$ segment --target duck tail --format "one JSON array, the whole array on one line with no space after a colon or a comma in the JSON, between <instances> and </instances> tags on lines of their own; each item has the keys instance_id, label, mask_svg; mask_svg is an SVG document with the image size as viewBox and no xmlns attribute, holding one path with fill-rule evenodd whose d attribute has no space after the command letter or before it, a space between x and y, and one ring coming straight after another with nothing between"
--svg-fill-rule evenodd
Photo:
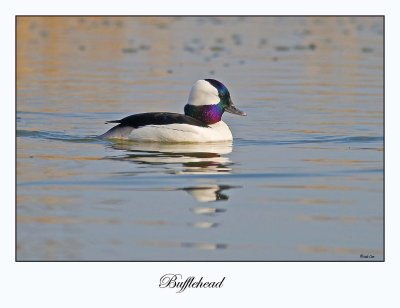
<instances>
[{"instance_id":1,"label":"duck tail","mask_svg":"<svg viewBox=\"0 0 400 308\"><path fill-rule=\"evenodd\" d=\"M117 123L121 123L121 121L119 120L112 120L110 121L106 121L105 124Z\"/></svg>"}]
</instances>

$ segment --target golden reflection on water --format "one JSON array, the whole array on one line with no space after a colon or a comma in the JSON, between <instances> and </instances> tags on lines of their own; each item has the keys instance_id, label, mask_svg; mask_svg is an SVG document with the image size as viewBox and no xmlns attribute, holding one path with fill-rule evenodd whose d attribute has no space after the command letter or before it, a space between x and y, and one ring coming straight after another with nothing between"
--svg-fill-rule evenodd
<instances>
[{"instance_id":1,"label":"golden reflection on water","mask_svg":"<svg viewBox=\"0 0 400 308\"><path fill-rule=\"evenodd\" d=\"M286 189L291 190L295 189L296 190L308 190L335 191L365 191L376 192L380 192L383 190L353 185L338 185L334 184L324 185L300 185L276 184L269 184L267 185L263 185L263 187L272 188Z\"/></svg>"},{"instance_id":2,"label":"golden reflection on water","mask_svg":"<svg viewBox=\"0 0 400 308\"><path fill-rule=\"evenodd\" d=\"M333 121L335 122L329 121L320 121L316 122L311 122L310 124L314 126L343 126L354 125L354 121ZM377 125L382 126L382 122L359 122L357 123L368 125ZM382 117L379 118L382 119Z\"/></svg>"},{"instance_id":3,"label":"golden reflection on water","mask_svg":"<svg viewBox=\"0 0 400 308\"><path fill-rule=\"evenodd\" d=\"M308 162L319 164L336 165L351 165L368 164L373 163L382 164L382 161L376 160L369 160L371 161L366 160L346 159L342 159L322 158L316 158L312 159L303 159L303 161Z\"/></svg>"},{"instance_id":4,"label":"golden reflection on water","mask_svg":"<svg viewBox=\"0 0 400 308\"><path fill-rule=\"evenodd\" d=\"M205 243L185 242L163 241L142 241L141 244L145 246L163 247L172 248L170 247L183 248L188 248L204 250L214 250L225 249L229 246L227 244L219 243Z\"/></svg>"},{"instance_id":5,"label":"golden reflection on water","mask_svg":"<svg viewBox=\"0 0 400 308\"><path fill-rule=\"evenodd\" d=\"M17 223L27 223L50 224L58 224L62 225L67 224L65 225L78 224L118 224L121 222L115 219L109 218L85 218L81 217L53 216L42 216L38 217L34 216L29 216L17 215Z\"/></svg>"},{"instance_id":6,"label":"golden reflection on water","mask_svg":"<svg viewBox=\"0 0 400 308\"><path fill-rule=\"evenodd\" d=\"M99 160L102 159L98 157L78 156L58 155L49 155L41 154L33 156L32 155L24 154L19 154L18 157L21 158L31 158L47 160L59 160L66 161L70 160L75 161Z\"/></svg>"},{"instance_id":7,"label":"golden reflection on water","mask_svg":"<svg viewBox=\"0 0 400 308\"><path fill-rule=\"evenodd\" d=\"M332 190L337 191L335 190L344 191L352 191L356 189L364 189L362 188L358 188L353 186L349 186L329 185L284 185L268 184L270 185L265 185L265 187L273 188L292 189L299 189L304 190L302 189L309 190Z\"/></svg>"},{"instance_id":8,"label":"golden reflection on water","mask_svg":"<svg viewBox=\"0 0 400 308\"><path fill-rule=\"evenodd\" d=\"M365 255L382 256L383 254L383 250L379 249L360 248L346 247L339 247L319 246L315 246L301 245L297 247L300 251L311 254L315 254L338 255L353 255L351 256Z\"/></svg>"},{"instance_id":9,"label":"golden reflection on water","mask_svg":"<svg viewBox=\"0 0 400 308\"><path fill-rule=\"evenodd\" d=\"M42 224L69 225L81 225L102 224L106 225L123 224L131 224L142 225L150 227L158 227L178 225L185 225L182 223L175 223L163 220L137 220L125 221L123 222L120 220L112 218L93 218L57 216L33 216L17 215L17 223L29 224L33 223ZM197 221L195 222L190 222L184 223L189 227L205 229L210 228L215 228L221 225L217 222Z\"/></svg>"},{"instance_id":10,"label":"golden reflection on water","mask_svg":"<svg viewBox=\"0 0 400 308\"><path fill-rule=\"evenodd\" d=\"M343 198L342 199L328 198L314 198L294 197L290 198L280 197L273 197L268 199L271 202L282 203L286 203L292 205L298 206L299 205L304 206L302 205L309 206L319 206L328 205L341 206L350 205L354 202L351 200L347 200Z\"/></svg>"},{"instance_id":11,"label":"golden reflection on water","mask_svg":"<svg viewBox=\"0 0 400 308\"><path fill-rule=\"evenodd\" d=\"M18 194L16 200L17 201L17 205L23 206L27 204L33 205L32 204L48 206L49 207L63 205L72 205L77 204L77 200L78 201L75 197L71 196L66 196L58 195L54 196L50 195L35 195L27 193L23 193L25 194Z\"/></svg>"},{"instance_id":12,"label":"golden reflection on water","mask_svg":"<svg viewBox=\"0 0 400 308\"><path fill-rule=\"evenodd\" d=\"M348 223L363 222L371 222L382 223L383 219L382 217L366 217L344 216L340 216L318 215L311 215L307 216L305 215L301 215L297 218L300 220L307 221L332 222Z\"/></svg>"},{"instance_id":13,"label":"golden reflection on water","mask_svg":"<svg viewBox=\"0 0 400 308\"><path fill-rule=\"evenodd\" d=\"M351 204L352 202L351 200L341 199L336 199L316 198L297 198L296 200L296 204L297 203L305 205L327 205L325 204L335 205L339 204L342 205Z\"/></svg>"}]
</instances>

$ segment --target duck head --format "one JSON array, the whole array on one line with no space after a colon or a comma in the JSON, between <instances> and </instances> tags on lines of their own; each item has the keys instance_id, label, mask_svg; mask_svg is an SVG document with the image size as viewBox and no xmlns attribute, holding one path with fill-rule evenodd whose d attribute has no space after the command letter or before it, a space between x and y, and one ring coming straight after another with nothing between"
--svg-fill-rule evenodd
<instances>
[{"instance_id":1,"label":"duck head","mask_svg":"<svg viewBox=\"0 0 400 308\"><path fill-rule=\"evenodd\" d=\"M239 110L233 103L228 89L220 82L214 79L205 79L196 81L191 90L188 101L184 108L185 114L202 121L207 124L213 124L220 121L222 116L225 111L234 114L243 116L247 115L243 111Z\"/></svg>"}]
</instances>

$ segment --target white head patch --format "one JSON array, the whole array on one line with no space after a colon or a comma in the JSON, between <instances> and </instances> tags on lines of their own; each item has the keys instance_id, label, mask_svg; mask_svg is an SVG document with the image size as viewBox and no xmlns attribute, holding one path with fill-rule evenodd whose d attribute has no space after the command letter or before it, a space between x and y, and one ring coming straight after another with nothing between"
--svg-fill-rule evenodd
<instances>
[{"instance_id":1,"label":"white head patch","mask_svg":"<svg viewBox=\"0 0 400 308\"><path fill-rule=\"evenodd\" d=\"M218 104L220 101L219 95L218 94L218 90L208 82L204 80L199 80L194 83L194 84L191 90L188 101L188 104L197 106Z\"/></svg>"}]
</instances>

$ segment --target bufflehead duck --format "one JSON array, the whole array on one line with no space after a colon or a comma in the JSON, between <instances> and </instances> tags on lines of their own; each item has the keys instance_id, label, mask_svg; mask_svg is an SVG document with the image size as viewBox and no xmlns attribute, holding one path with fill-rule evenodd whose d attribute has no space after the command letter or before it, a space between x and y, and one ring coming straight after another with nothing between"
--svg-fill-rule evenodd
<instances>
[{"instance_id":1,"label":"bufflehead duck","mask_svg":"<svg viewBox=\"0 0 400 308\"><path fill-rule=\"evenodd\" d=\"M221 119L224 111L239 115L245 116L246 114L235 107L231 99L228 89L219 81L212 79L205 79L196 81L191 90L188 101L184 108L185 114L172 113L166 112L154 112L137 114L126 117L120 120L110 121L105 123L120 123L99 137L102 138L110 138L127 139L135 141L174 142L203 142L232 141L232 134L229 128Z\"/></svg>"}]
</instances>

